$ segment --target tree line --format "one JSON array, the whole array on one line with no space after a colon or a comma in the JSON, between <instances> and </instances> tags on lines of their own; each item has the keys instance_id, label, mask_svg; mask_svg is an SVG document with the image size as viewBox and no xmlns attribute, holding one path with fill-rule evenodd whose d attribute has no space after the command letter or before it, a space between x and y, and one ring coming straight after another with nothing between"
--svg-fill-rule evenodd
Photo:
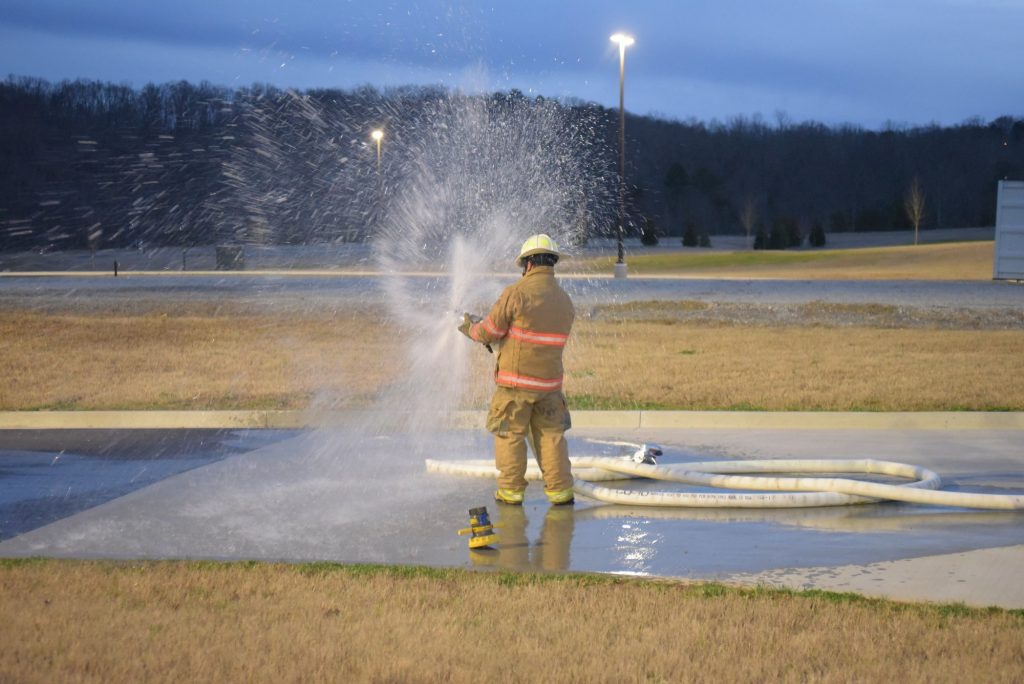
<instances>
[{"instance_id":1,"label":"tree line","mask_svg":"<svg viewBox=\"0 0 1024 684\"><path fill-rule=\"evenodd\" d=\"M430 172L415 164L416 137L445 125L453 98L474 98L494 123L488 135L524 135L523 129L499 125L529 116L571 133L571 143L550 157L555 160L574 154L571 145L585 145L590 179L574 195L582 237L613 234L616 229L618 112L592 103L531 98L518 91L471 96L438 87L319 89L297 92L261 85L231 89L204 83L149 84L140 89L94 81L51 82L11 76L0 84L0 250L55 249L235 243L290 244L366 239L387 210L389 194L412 173ZM1024 178L1024 121L1019 117L967 121L955 126L889 127L880 131L808 122L739 117L725 122L679 121L628 114L626 121L628 233L687 237L720 234L765 234L779 225L802 233L942 227L988 226L994 223L996 180ZM386 129L384 167L379 167L369 131L380 126ZM907 211L907 194L913 187L921 199L918 215ZM495 153L478 164L513 164ZM530 139L502 149L530 151Z\"/></svg>"}]
</instances>

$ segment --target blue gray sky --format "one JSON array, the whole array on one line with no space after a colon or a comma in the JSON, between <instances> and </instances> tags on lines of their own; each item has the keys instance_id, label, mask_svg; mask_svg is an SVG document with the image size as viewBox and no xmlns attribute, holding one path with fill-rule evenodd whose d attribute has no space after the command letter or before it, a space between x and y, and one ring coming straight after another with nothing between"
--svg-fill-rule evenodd
<instances>
[{"instance_id":1,"label":"blue gray sky","mask_svg":"<svg viewBox=\"0 0 1024 684\"><path fill-rule=\"evenodd\" d=\"M0 75L36 76L54 80L87 78L140 85L185 79L236 87L258 82L298 88L439 84L469 90L519 90L548 97L572 97L618 106L618 57L609 35L623 30L637 37L626 58L626 109L671 118L727 121L738 115L832 124L851 123L874 129L887 125L956 124L972 117L1024 116L1024 0L642 0L610 2L599 0L427 0L400 2L285 0L174 0L0 0Z\"/></svg>"}]
</instances>

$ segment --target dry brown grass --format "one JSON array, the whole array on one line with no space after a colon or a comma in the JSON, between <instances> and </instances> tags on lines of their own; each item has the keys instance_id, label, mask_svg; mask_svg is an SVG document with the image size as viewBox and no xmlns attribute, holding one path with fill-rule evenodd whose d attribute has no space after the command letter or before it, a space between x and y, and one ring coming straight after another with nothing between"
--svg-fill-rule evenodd
<instances>
[{"instance_id":1,"label":"dry brown grass","mask_svg":"<svg viewBox=\"0 0 1024 684\"><path fill-rule=\"evenodd\" d=\"M83 681L400 681L404 682L467 681L884 681L1020 681L1024 674L1024 616L1019 612L969 610L956 607L911 606L844 595L732 590L715 585L638 582L599 577L469 573L461 571L357 566L234 564L11 561L0 563L0 680L24 682Z\"/></svg>"},{"instance_id":2,"label":"dry brown grass","mask_svg":"<svg viewBox=\"0 0 1024 684\"><path fill-rule=\"evenodd\" d=\"M169 315L165 313L139 314L80 315L65 313L0 312L0 336L7 350L0 358L0 373L6 380L0 387L0 407L7 409L63 408L86 409L153 408L303 408L323 395L345 404L364 402L378 390L388 373L381 347L384 336L379 323L369 316L355 324L322 316L238 314Z\"/></svg>"},{"instance_id":3,"label":"dry brown grass","mask_svg":"<svg viewBox=\"0 0 1024 684\"><path fill-rule=\"evenodd\" d=\"M1024 333L1017 331L794 327L746 327L608 320L579 326L567 358L569 373L568 391L577 403L606 409L618 405L658 408L800 410L986 410L1024 407L1024 384L1007 382L1007 378L1024 377Z\"/></svg>"},{"instance_id":4,"label":"dry brown grass","mask_svg":"<svg viewBox=\"0 0 1024 684\"><path fill-rule=\"evenodd\" d=\"M994 243L989 241L926 245L828 250L708 252L699 250L646 253L640 250L630 255L628 261L630 272L637 275L670 274L692 274L700 277L865 280L869 279L960 280L992 280ZM567 261L567 268L583 273L611 271L612 257Z\"/></svg>"},{"instance_id":5,"label":"dry brown grass","mask_svg":"<svg viewBox=\"0 0 1024 684\"><path fill-rule=\"evenodd\" d=\"M578 322L567 353L567 394L576 408L630 408L812 410L1019 410L1024 408L1024 383L1006 381L1024 376L1024 333L1019 330L853 327L827 327L809 311L800 316L817 324L735 325L706 320L679 321L656 308L635 310L614 312ZM6 348L0 359L0 410L189 408L194 409L341 407L366 405L382 386L398 381L407 348L403 336L370 315L352 311L332 315L258 315L253 313L85 314L0 311L0 336ZM488 379L493 358L482 352L473 356L474 374L466 405L482 408L491 389Z\"/></svg>"}]
</instances>

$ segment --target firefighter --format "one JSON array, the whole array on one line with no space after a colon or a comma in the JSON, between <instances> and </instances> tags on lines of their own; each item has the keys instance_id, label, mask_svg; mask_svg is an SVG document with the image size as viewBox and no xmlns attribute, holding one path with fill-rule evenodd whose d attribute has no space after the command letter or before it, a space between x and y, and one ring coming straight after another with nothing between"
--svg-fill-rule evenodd
<instances>
[{"instance_id":1,"label":"firefighter","mask_svg":"<svg viewBox=\"0 0 1024 684\"><path fill-rule=\"evenodd\" d=\"M525 477L528 439L543 474L546 496L553 505L573 504L573 482L565 433L572 425L563 393L563 351L573 323L574 311L570 298L554 279L554 267L560 256L558 244L547 234L536 234L526 239L516 260L523 273L522 278L504 290L486 317L482 320L465 313L458 329L474 341L486 345L499 343L495 373L496 388L487 416L487 429L495 435L495 461L499 473L495 499L506 504L522 505L527 484Z\"/></svg>"}]
</instances>

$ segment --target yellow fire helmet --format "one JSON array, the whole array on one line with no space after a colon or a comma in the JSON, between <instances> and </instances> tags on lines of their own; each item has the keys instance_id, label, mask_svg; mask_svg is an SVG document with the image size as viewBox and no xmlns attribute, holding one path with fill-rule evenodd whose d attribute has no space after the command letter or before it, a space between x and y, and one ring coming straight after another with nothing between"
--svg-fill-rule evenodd
<instances>
[{"instance_id":1,"label":"yellow fire helmet","mask_svg":"<svg viewBox=\"0 0 1024 684\"><path fill-rule=\"evenodd\" d=\"M538 254L552 254L557 257L561 257L558 244L548 234L536 234L529 237L523 244L519 255L516 260L516 264L519 268L523 266L523 259L530 256Z\"/></svg>"}]
</instances>

